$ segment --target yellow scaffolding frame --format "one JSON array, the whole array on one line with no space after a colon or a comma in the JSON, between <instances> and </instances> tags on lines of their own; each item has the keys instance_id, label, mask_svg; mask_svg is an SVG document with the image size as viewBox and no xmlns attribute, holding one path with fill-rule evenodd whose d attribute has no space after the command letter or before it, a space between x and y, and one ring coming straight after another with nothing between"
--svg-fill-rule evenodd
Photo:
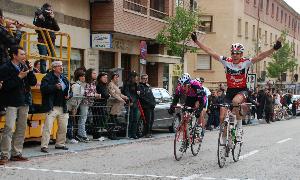
<instances>
[{"instance_id":1,"label":"yellow scaffolding frame","mask_svg":"<svg viewBox=\"0 0 300 180\"><path fill-rule=\"evenodd\" d=\"M49 61L49 65L54 60L67 61L68 78L70 81L71 71L70 73L71 66L70 62L71 54L71 38L69 34L55 31L43 28L37 27L33 25L22 23L24 27L32 30L38 31L41 35L44 43L39 42L36 40L30 40L35 36L37 37L38 33L36 32L26 32L22 34L22 38L20 44L24 49L25 47L26 54L28 59L44 59ZM41 55L39 54L35 54L31 52L31 45L38 45L38 44L46 46L48 54L48 56ZM59 37L59 55L58 57L55 49L55 45L52 43L49 32L51 32L55 33L56 37ZM67 50L67 57L63 57L63 47L64 49L63 42L64 38L66 38L67 42L66 46ZM11 21L18 22L17 20L10 18L4 18Z\"/></svg>"}]
</instances>

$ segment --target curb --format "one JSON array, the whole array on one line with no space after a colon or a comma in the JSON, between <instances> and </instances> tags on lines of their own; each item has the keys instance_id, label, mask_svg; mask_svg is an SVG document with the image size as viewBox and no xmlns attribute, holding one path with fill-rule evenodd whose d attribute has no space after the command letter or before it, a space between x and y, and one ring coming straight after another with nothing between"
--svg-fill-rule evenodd
<instances>
[{"instance_id":1,"label":"curb","mask_svg":"<svg viewBox=\"0 0 300 180\"><path fill-rule=\"evenodd\" d=\"M159 139L163 139L173 137L173 135L167 134L169 135L159 137L155 137L146 139L147 138L143 138L136 140L129 140L131 139L123 138L127 141L114 144L102 144L98 146L92 147L82 148L84 149L72 150L62 151L50 153L40 154L36 155L32 155L26 156L30 158L46 157L50 157L62 155L67 154L72 154L76 153L81 152L92 150L95 150L110 147L116 147L121 145L130 144L135 144L145 142L149 142L154 141Z\"/></svg>"}]
</instances>

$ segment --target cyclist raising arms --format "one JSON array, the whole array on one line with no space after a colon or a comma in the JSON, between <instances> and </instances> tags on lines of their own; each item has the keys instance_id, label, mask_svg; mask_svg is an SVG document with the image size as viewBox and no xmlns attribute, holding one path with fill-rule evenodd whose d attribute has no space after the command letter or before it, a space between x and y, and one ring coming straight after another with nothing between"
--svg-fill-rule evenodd
<instances>
[{"instance_id":1,"label":"cyclist raising arms","mask_svg":"<svg viewBox=\"0 0 300 180\"><path fill-rule=\"evenodd\" d=\"M197 40L196 31L191 36L192 40L204 51L211 56L216 60L222 63L225 69L226 76L227 82L227 90L225 99L227 103L233 103L234 109L233 107L233 112L237 118L237 133L236 137L238 141L242 141L242 117L239 112L239 108L235 107L240 104L246 102L248 94L248 90L246 84L248 71L250 66L254 63L258 62L271 55L272 53L281 48L281 39L279 38L274 45L272 49L266 51L259 54L253 58L244 58L243 56L244 48L242 44L238 43L232 44L231 49L231 57L221 56L201 42ZM220 122L222 123L225 117L226 109L221 107L220 112Z\"/></svg>"},{"instance_id":2,"label":"cyclist raising arms","mask_svg":"<svg viewBox=\"0 0 300 180\"><path fill-rule=\"evenodd\" d=\"M206 103L207 99L206 94L203 87L202 88L202 83L197 80L192 80L189 74L188 73L184 73L178 80L178 84L175 91L173 98L173 101L169 110L167 111L172 115L175 111L175 107L181 98L185 99L184 100L184 106L191 107L195 109L195 116L198 120L198 121L199 126L202 120L202 125L204 130L205 122L203 121L204 117L202 118L200 116L203 109ZM204 135L204 131L202 131L201 134L202 138Z\"/></svg>"}]
</instances>

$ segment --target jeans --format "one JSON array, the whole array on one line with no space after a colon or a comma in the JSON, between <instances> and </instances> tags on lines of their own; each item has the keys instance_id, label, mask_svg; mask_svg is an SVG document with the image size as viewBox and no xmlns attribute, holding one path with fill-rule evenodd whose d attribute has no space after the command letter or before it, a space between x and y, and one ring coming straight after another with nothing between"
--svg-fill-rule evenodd
<instances>
[{"instance_id":1,"label":"jeans","mask_svg":"<svg viewBox=\"0 0 300 180\"><path fill-rule=\"evenodd\" d=\"M48 52L47 47L44 45L39 44L37 45L39 53L39 54L45 56L49 55ZM46 60L44 59L40 59L40 71L43 75L44 74L47 72ZM54 53L50 46L49 47L52 55L54 55Z\"/></svg>"},{"instance_id":2,"label":"jeans","mask_svg":"<svg viewBox=\"0 0 300 180\"><path fill-rule=\"evenodd\" d=\"M86 128L86 124L87 118L89 107L88 105L80 105L80 117L78 123L78 135L82 137L87 137Z\"/></svg>"},{"instance_id":3,"label":"jeans","mask_svg":"<svg viewBox=\"0 0 300 180\"><path fill-rule=\"evenodd\" d=\"M2 156L10 157L9 156L9 154L12 148L11 156L16 156L22 154L22 151L25 137L25 133L27 125L27 120L29 108L29 106L21 106L19 107L7 107L5 119L6 119L1 145Z\"/></svg>"}]
</instances>

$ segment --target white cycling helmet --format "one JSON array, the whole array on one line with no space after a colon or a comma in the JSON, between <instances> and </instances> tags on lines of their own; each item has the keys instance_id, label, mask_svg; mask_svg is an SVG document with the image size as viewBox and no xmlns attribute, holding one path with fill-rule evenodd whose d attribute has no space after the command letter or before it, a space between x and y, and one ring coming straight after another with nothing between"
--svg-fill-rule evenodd
<instances>
[{"instance_id":1,"label":"white cycling helmet","mask_svg":"<svg viewBox=\"0 0 300 180\"><path fill-rule=\"evenodd\" d=\"M232 43L231 50L232 54L233 52L238 53L243 53L244 51L244 46L242 44L238 43L234 43L233 45Z\"/></svg>"},{"instance_id":2,"label":"white cycling helmet","mask_svg":"<svg viewBox=\"0 0 300 180\"><path fill-rule=\"evenodd\" d=\"M178 80L178 82L182 85L189 82L191 80L191 76L187 73L186 73L182 74L182 75Z\"/></svg>"}]
</instances>

